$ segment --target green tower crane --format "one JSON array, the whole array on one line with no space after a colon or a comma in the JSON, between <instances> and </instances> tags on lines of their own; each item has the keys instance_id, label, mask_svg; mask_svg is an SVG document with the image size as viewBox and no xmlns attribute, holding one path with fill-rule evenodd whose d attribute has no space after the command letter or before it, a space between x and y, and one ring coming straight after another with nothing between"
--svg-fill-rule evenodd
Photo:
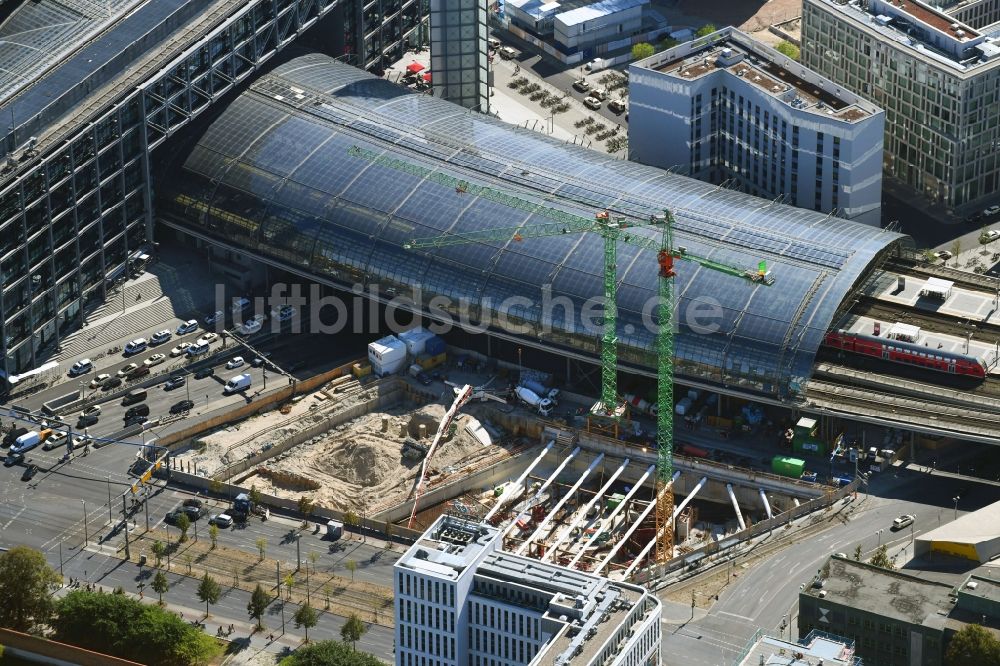
<instances>
[{"instance_id":1,"label":"green tower crane","mask_svg":"<svg viewBox=\"0 0 1000 666\"><path fill-rule=\"evenodd\" d=\"M620 402L617 390L617 244L621 242L656 252L659 269L657 319L659 326L656 338L657 372L657 396L656 561L664 561L671 556L673 548L673 495L670 483L672 476L674 335L673 328L673 283L675 258L690 261L706 268L768 286L774 283L763 261L754 269L740 268L689 253L686 247L673 247L672 230L673 218L669 211L642 221L613 216L603 210L590 219L457 178L421 165L352 145L348 152L352 156L417 176L454 189L457 195L469 194L552 220L514 227L487 229L412 240L403 245L407 249L430 249L464 244L520 242L527 238L548 237L573 233L592 232L601 235L604 245L604 316L601 355L602 383L600 408L606 418L616 421ZM648 227L661 229L660 240L627 232L630 227Z\"/></svg>"}]
</instances>

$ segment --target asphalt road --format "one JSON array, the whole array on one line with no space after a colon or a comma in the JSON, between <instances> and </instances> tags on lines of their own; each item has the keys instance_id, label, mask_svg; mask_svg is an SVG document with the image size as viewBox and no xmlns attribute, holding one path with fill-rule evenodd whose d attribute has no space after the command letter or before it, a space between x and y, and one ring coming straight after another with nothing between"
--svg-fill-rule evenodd
<instances>
[{"instance_id":1,"label":"asphalt road","mask_svg":"<svg viewBox=\"0 0 1000 666\"><path fill-rule=\"evenodd\" d=\"M779 636L783 617L794 633L799 586L806 584L832 553L841 551L851 556L858 545L869 555L881 542L897 548L910 544L911 529L894 532L890 530L892 520L900 514L911 513L917 517L912 530L912 537L933 529L954 517L954 496L960 496L959 515L1000 499L1000 489L966 480L901 471L896 476L890 471L873 480L873 497L866 500L861 492L846 523L834 517L829 519L830 529L790 543L752 568L743 569L738 558L731 569L735 574L707 614L700 611L695 621L690 621L690 605L665 603L662 654L671 656L675 663L706 666L732 662L758 628Z\"/></svg>"}]
</instances>

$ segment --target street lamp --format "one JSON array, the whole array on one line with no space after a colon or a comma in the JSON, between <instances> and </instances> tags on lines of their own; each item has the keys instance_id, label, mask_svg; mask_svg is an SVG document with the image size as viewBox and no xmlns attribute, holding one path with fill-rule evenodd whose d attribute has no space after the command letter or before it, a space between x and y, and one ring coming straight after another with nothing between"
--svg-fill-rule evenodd
<instances>
[{"instance_id":1,"label":"street lamp","mask_svg":"<svg viewBox=\"0 0 1000 666\"><path fill-rule=\"evenodd\" d=\"M85 534L84 549L89 541L89 537L87 525L87 515L86 504L85 500L80 499L83 505L83 515L84 513L83 523Z\"/></svg>"},{"instance_id":2,"label":"street lamp","mask_svg":"<svg viewBox=\"0 0 1000 666\"><path fill-rule=\"evenodd\" d=\"M882 546L881 545L881 536L884 530L885 529L880 529L876 531L876 535L878 538L878 547Z\"/></svg>"},{"instance_id":3,"label":"street lamp","mask_svg":"<svg viewBox=\"0 0 1000 666\"><path fill-rule=\"evenodd\" d=\"M953 498L954 504L954 515L956 521L957 519L957 505L960 498L960 496L956 496Z\"/></svg>"}]
</instances>

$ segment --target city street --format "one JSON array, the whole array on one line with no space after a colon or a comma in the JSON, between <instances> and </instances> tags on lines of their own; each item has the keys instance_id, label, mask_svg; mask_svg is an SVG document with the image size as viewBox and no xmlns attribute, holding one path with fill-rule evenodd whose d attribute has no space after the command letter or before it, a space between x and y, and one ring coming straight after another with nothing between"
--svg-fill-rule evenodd
<instances>
[{"instance_id":1,"label":"city street","mask_svg":"<svg viewBox=\"0 0 1000 666\"><path fill-rule=\"evenodd\" d=\"M911 539L954 518L953 497L960 496L958 516L1000 500L1000 488L967 479L930 475L904 470L890 471L873 478L872 489L875 495L866 499L862 493L851 503L823 518L828 525L824 531L795 538L749 567L743 568L754 553L744 553L731 565L720 565L728 581L718 592L719 597L709 610L695 609L695 619L689 622L692 609L688 603L668 602L664 603L663 654L674 655L678 663L707 666L730 663L759 628L777 636L782 633L782 620L786 623L785 635L795 636L795 611L800 586L808 583L830 555L840 551L851 557L859 544L867 558L882 543L890 544L889 555L899 553L900 565L907 560L906 552L912 554ZM905 513L917 516L913 528L894 533L889 529L894 518ZM921 576L956 582L954 573L921 572ZM754 549L768 548L766 541Z\"/></svg>"}]
</instances>

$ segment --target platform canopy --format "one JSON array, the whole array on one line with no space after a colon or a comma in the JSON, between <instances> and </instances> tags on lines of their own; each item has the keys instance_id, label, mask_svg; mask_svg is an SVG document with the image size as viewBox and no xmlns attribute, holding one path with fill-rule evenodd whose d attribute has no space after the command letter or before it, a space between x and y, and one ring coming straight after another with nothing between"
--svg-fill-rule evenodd
<instances>
[{"instance_id":1,"label":"platform canopy","mask_svg":"<svg viewBox=\"0 0 1000 666\"><path fill-rule=\"evenodd\" d=\"M888 338L910 342L915 342L919 339L920 331L920 327L899 322L891 324L888 333Z\"/></svg>"},{"instance_id":2,"label":"platform canopy","mask_svg":"<svg viewBox=\"0 0 1000 666\"><path fill-rule=\"evenodd\" d=\"M944 300L951 296L954 282L934 277L929 277L921 291L921 295L928 295L935 296Z\"/></svg>"}]
</instances>

